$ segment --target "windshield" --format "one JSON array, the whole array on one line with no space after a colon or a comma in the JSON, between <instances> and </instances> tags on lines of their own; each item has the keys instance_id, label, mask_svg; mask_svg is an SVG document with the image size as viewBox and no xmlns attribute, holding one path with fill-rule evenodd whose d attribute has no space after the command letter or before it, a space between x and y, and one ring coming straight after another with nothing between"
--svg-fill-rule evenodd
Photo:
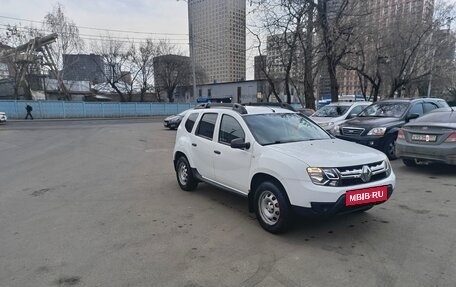
<instances>
[{"instance_id":1,"label":"windshield","mask_svg":"<svg viewBox=\"0 0 456 287\"><path fill-rule=\"evenodd\" d=\"M343 115L346 113L350 106L325 106L315 112L313 116L316 117L338 117Z\"/></svg>"},{"instance_id":2,"label":"windshield","mask_svg":"<svg viewBox=\"0 0 456 287\"><path fill-rule=\"evenodd\" d=\"M330 139L331 137L317 125L300 115L293 113L288 113L284 114L265 114L244 116L245 120L256 140L262 145L266 145L313 140L317 140Z\"/></svg>"},{"instance_id":3,"label":"windshield","mask_svg":"<svg viewBox=\"0 0 456 287\"><path fill-rule=\"evenodd\" d=\"M399 118L404 114L410 104L402 102L398 103L384 102L386 103L379 103L373 104L368 107L361 112L358 116L361 117L392 117Z\"/></svg>"}]
</instances>

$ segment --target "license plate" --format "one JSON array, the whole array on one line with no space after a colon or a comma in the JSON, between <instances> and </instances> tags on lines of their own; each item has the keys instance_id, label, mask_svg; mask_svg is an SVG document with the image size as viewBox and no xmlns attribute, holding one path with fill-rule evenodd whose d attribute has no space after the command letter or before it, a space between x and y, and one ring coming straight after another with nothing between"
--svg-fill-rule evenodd
<instances>
[{"instance_id":1,"label":"license plate","mask_svg":"<svg viewBox=\"0 0 456 287\"><path fill-rule=\"evenodd\" d=\"M357 190L349 191L346 194L346 206L350 206L359 205L363 204L370 203L382 202L387 200L387 186L379 186L381 187L376 187Z\"/></svg>"},{"instance_id":2,"label":"license plate","mask_svg":"<svg viewBox=\"0 0 456 287\"><path fill-rule=\"evenodd\" d=\"M412 140L415 141L435 142L437 138L437 136L436 135L432 135L416 134L412 134Z\"/></svg>"}]
</instances>

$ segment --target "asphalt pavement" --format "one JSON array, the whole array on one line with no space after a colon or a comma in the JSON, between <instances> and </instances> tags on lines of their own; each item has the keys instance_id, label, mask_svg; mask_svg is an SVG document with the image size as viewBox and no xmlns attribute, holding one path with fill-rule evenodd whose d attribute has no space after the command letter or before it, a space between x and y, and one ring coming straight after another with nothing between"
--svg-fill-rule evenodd
<instances>
[{"instance_id":1,"label":"asphalt pavement","mask_svg":"<svg viewBox=\"0 0 456 287\"><path fill-rule=\"evenodd\" d=\"M406 168L400 160L392 162L397 178L397 189L389 201L365 213L342 216L325 220L300 220L291 232L278 236L267 233L259 226L253 214L249 213L246 200L202 183L195 192L182 192L177 184L172 164L172 152L176 132L164 129L160 118L152 119L68 121L43 121L11 122L0 126L0 286L10 287L45 286L322 286L456 286L456 167L445 166Z\"/></svg>"}]
</instances>

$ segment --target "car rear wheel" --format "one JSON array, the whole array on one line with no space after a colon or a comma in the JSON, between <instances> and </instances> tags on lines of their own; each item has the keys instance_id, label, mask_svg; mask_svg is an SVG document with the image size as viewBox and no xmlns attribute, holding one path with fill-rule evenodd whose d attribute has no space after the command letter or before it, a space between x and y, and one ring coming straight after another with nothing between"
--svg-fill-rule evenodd
<instances>
[{"instance_id":1,"label":"car rear wheel","mask_svg":"<svg viewBox=\"0 0 456 287\"><path fill-rule=\"evenodd\" d=\"M192 191L196 189L198 184L197 180L194 176L192 170L188 161L184 156L180 156L176 163L176 175L178 183L181 189L185 191Z\"/></svg>"},{"instance_id":2,"label":"car rear wheel","mask_svg":"<svg viewBox=\"0 0 456 287\"><path fill-rule=\"evenodd\" d=\"M415 160L413 159L402 159L402 160L404 164L405 165L409 167L413 167L418 165L417 164Z\"/></svg>"},{"instance_id":3,"label":"car rear wheel","mask_svg":"<svg viewBox=\"0 0 456 287\"><path fill-rule=\"evenodd\" d=\"M255 214L261 226L267 231L276 234L285 232L289 229L291 221L291 208L284 194L284 191L275 184L271 182L264 182L257 187L255 194Z\"/></svg>"}]
</instances>

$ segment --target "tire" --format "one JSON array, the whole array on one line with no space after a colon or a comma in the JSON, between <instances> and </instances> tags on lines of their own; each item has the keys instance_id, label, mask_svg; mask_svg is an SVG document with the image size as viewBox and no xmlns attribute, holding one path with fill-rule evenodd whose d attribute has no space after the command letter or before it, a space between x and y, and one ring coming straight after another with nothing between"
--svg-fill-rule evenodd
<instances>
[{"instance_id":1,"label":"tire","mask_svg":"<svg viewBox=\"0 0 456 287\"><path fill-rule=\"evenodd\" d=\"M178 183L181 189L185 191L192 191L196 189L198 185L198 181L197 180L194 176L192 170L188 161L184 156L180 156L176 162L176 175Z\"/></svg>"},{"instance_id":2,"label":"tire","mask_svg":"<svg viewBox=\"0 0 456 287\"><path fill-rule=\"evenodd\" d=\"M290 228L292 216L291 207L285 195L285 192L275 184L271 182L264 182L259 185L255 192L254 203L254 208L257 219L262 228L271 233L276 234L285 232Z\"/></svg>"},{"instance_id":3,"label":"tire","mask_svg":"<svg viewBox=\"0 0 456 287\"><path fill-rule=\"evenodd\" d=\"M394 139L390 139L385 143L384 148L384 152L390 160L394 160L397 159L396 150L396 138L392 138Z\"/></svg>"},{"instance_id":4,"label":"tire","mask_svg":"<svg viewBox=\"0 0 456 287\"><path fill-rule=\"evenodd\" d=\"M416 161L413 159L404 159L406 158L402 159L402 160L404 164L405 165L409 167L413 167L417 166Z\"/></svg>"}]
</instances>

